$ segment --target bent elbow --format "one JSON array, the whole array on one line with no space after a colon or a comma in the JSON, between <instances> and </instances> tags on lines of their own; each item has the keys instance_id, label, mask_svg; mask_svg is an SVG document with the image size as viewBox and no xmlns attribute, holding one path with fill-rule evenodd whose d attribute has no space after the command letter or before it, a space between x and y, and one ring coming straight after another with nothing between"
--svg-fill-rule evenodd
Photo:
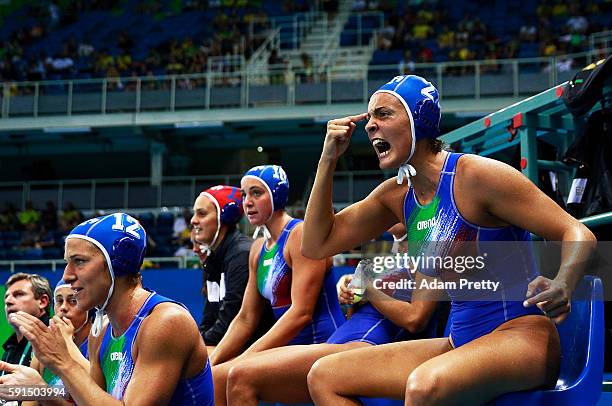
<instances>
[{"instance_id":1,"label":"bent elbow","mask_svg":"<svg viewBox=\"0 0 612 406\"><path fill-rule=\"evenodd\" d=\"M319 260L325 258L325 256L321 255L321 254L320 250L317 250L313 245L312 247L302 241L301 245L300 246L300 251L303 256L310 259Z\"/></svg>"},{"instance_id":2,"label":"bent elbow","mask_svg":"<svg viewBox=\"0 0 612 406\"><path fill-rule=\"evenodd\" d=\"M308 311L305 309L302 311L298 312L295 316L295 323L299 330L300 331L306 326L313 321L313 313L312 311Z\"/></svg>"},{"instance_id":3,"label":"bent elbow","mask_svg":"<svg viewBox=\"0 0 612 406\"><path fill-rule=\"evenodd\" d=\"M405 323L404 327L408 332L412 334L416 334L420 333L425 329L427 325L429 320L424 318L415 318L409 320Z\"/></svg>"},{"instance_id":4,"label":"bent elbow","mask_svg":"<svg viewBox=\"0 0 612 406\"><path fill-rule=\"evenodd\" d=\"M594 233L587 227L584 224L582 225L584 229L583 232L585 236L585 239L590 242L595 243L597 242L597 239Z\"/></svg>"}]
</instances>

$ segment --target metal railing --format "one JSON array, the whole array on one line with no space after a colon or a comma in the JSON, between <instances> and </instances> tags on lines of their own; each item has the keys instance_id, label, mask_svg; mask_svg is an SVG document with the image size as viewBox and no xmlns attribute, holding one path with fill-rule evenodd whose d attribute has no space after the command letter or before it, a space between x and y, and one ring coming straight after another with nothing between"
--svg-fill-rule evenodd
<instances>
[{"instance_id":1,"label":"metal railing","mask_svg":"<svg viewBox=\"0 0 612 406\"><path fill-rule=\"evenodd\" d=\"M252 39L259 30L265 32L265 27L269 27L270 31L278 31L279 39L279 47L293 49L297 49L305 37L312 28L316 21L328 17L324 12L312 11L311 12L299 13L286 17L277 17L270 19L255 18L249 22L248 32Z\"/></svg>"},{"instance_id":2,"label":"metal railing","mask_svg":"<svg viewBox=\"0 0 612 406\"><path fill-rule=\"evenodd\" d=\"M215 176L169 176L163 177L159 186L151 185L150 178L97 179L83 180L36 181L20 182L0 182L0 204L11 203L20 210L24 209L27 201L33 201L35 207L43 207L46 201L53 201L60 209L68 201L78 209L92 214L100 210L120 210L134 212L163 210L165 208L190 207L198 191L217 184L239 185L242 174L231 174ZM395 175L394 171L339 171L334 174L334 198L339 208L364 198L379 183ZM312 184L305 188L304 201L306 201Z\"/></svg>"},{"instance_id":3,"label":"metal railing","mask_svg":"<svg viewBox=\"0 0 612 406\"><path fill-rule=\"evenodd\" d=\"M342 102L366 103L369 93L398 73L398 65L327 67L325 72L305 82L300 76L308 74L301 68L283 64L283 72L266 69L232 72L215 72L211 70L202 74L73 80L10 83L2 83L1 118L59 115L131 113L150 111L171 111L193 109L247 108L262 105L293 105L307 103L321 103L328 104ZM427 77L438 87L442 98L458 97L471 98L509 96L513 97L530 96L570 79L593 55L590 51L557 57L416 64L412 73ZM270 84L271 75L281 79ZM573 59L573 68L566 62Z\"/></svg>"},{"instance_id":4,"label":"metal railing","mask_svg":"<svg viewBox=\"0 0 612 406\"><path fill-rule=\"evenodd\" d=\"M48 267L54 272L63 270L66 264L66 262L62 259L48 259L46 260L0 260L0 271L4 270L7 268L9 272L14 273L20 271L20 268L27 270L34 268ZM176 264L176 268L188 268L188 265L198 261L197 257L179 256L181 257L149 257L145 258L145 261L156 264Z\"/></svg>"},{"instance_id":5,"label":"metal railing","mask_svg":"<svg viewBox=\"0 0 612 406\"><path fill-rule=\"evenodd\" d=\"M33 267L39 268L47 266L54 272L64 269L65 261L62 259L51 259L47 260L0 260L0 271L7 270L12 273L21 270L18 268L23 267L27 272ZM145 258L145 262L156 264L170 264L175 263L177 268L199 268L199 261L197 257L193 256L182 256L178 257L149 257ZM612 224L612 212L605 213L580 219L582 223L589 227L598 227L607 226ZM362 259L362 253L345 253L336 255L340 261L348 259Z\"/></svg>"},{"instance_id":6,"label":"metal railing","mask_svg":"<svg viewBox=\"0 0 612 406\"><path fill-rule=\"evenodd\" d=\"M208 187L219 184L239 184L242 174L214 176L176 177L163 177L160 186L151 185L151 179L146 177L138 178L74 180L16 182L0 182L0 193L2 203L10 202L22 210L29 199L42 207L46 201L53 201L57 207L64 207L64 202L72 202L79 210L89 210L93 212L99 210L120 209L127 210L138 208L184 207L191 205L196 193Z\"/></svg>"},{"instance_id":7,"label":"metal railing","mask_svg":"<svg viewBox=\"0 0 612 406\"><path fill-rule=\"evenodd\" d=\"M600 58L603 55L599 55L600 51L608 49L612 47L612 30L608 30L610 31L605 31L591 34L589 37L589 48L592 52L589 57L588 62L593 62Z\"/></svg>"}]
</instances>

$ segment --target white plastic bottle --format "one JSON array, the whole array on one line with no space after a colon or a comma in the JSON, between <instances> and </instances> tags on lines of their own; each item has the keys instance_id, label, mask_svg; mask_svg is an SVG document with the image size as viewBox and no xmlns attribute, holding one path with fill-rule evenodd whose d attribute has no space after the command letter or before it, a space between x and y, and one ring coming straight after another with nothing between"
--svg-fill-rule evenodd
<instances>
[{"instance_id":1,"label":"white plastic bottle","mask_svg":"<svg viewBox=\"0 0 612 406\"><path fill-rule=\"evenodd\" d=\"M371 263L371 259L362 259L358 264L354 273L351 281L348 286L349 288L353 290L354 295L353 304L360 302L362 299L366 289L366 276L367 268Z\"/></svg>"}]
</instances>

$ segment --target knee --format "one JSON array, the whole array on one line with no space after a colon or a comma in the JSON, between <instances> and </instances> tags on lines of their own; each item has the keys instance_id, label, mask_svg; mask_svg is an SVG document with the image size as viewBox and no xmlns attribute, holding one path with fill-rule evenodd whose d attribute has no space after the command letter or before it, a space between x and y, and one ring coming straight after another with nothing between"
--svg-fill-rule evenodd
<instances>
[{"instance_id":1,"label":"knee","mask_svg":"<svg viewBox=\"0 0 612 406\"><path fill-rule=\"evenodd\" d=\"M418 368L410 374L407 381L405 394L406 404L415 405L435 405L443 403L444 399L444 392L441 384L442 380L440 375L437 371L427 370L420 370Z\"/></svg>"},{"instance_id":2,"label":"knee","mask_svg":"<svg viewBox=\"0 0 612 406\"><path fill-rule=\"evenodd\" d=\"M212 374L213 380L215 387L221 385L225 386L225 384L227 377L227 369L220 366L213 366L211 370Z\"/></svg>"},{"instance_id":3,"label":"knee","mask_svg":"<svg viewBox=\"0 0 612 406\"><path fill-rule=\"evenodd\" d=\"M249 395L253 394L254 390L252 383L253 374L250 367L238 364L232 367L227 374L227 388L228 398L243 396L249 394Z\"/></svg>"},{"instance_id":4,"label":"knee","mask_svg":"<svg viewBox=\"0 0 612 406\"><path fill-rule=\"evenodd\" d=\"M311 394L315 393L320 390L321 390L325 383L329 383L331 380L329 373L330 369L326 365L325 359L319 359L314 363L309 372L307 377L308 387Z\"/></svg>"}]
</instances>

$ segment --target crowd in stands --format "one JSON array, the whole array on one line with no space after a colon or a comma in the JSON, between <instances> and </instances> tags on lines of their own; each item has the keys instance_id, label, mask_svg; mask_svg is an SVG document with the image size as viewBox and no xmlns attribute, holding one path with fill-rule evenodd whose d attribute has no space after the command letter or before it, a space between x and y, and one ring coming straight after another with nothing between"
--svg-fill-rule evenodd
<instances>
[{"instance_id":1,"label":"crowd in stands","mask_svg":"<svg viewBox=\"0 0 612 406\"><path fill-rule=\"evenodd\" d=\"M27 201L24 210L18 211L13 203L6 203L0 214L0 260L7 259L61 259L66 235L77 225L87 219L71 202L66 202L62 210L58 210L53 201L47 201L44 209L40 210L35 208L32 202ZM148 233L147 254L154 256L191 256L196 255L191 251L190 226L192 214L189 208L184 208L180 215L175 216L170 212L166 212L156 218L150 213L146 213L138 217ZM103 211L97 211L94 216L104 215Z\"/></svg>"},{"instance_id":2,"label":"crowd in stands","mask_svg":"<svg viewBox=\"0 0 612 406\"><path fill-rule=\"evenodd\" d=\"M5 17L25 22L12 31L0 30L0 81L30 81L105 77L110 78L151 77L143 82L142 86L155 88L161 86L154 79L158 75L172 74L201 73L207 71L210 58L219 56L210 67L214 72L235 69L235 64L230 63L231 55L244 55L247 59L265 38L257 27L267 25L268 16L261 6L262 0L179 1L168 4L161 2L130 2L117 0L106 2L76 0L78 1L52 2L45 6L29 5ZM135 81L123 80L109 80L109 88L132 90L136 87ZM289 13L305 10L305 6L286 1L282 6L282 12ZM187 87L198 86L197 81L182 81L178 86ZM112 24L112 29L106 31L102 25ZM249 29L252 22L255 28Z\"/></svg>"},{"instance_id":3,"label":"crowd in stands","mask_svg":"<svg viewBox=\"0 0 612 406\"><path fill-rule=\"evenodd\" d=\"M78 0L30 4L4 16L4 21L14 20L0 31L0 81L31 81L98 77L115 78L107 85L114 90L134 90L138 84L128 78L147 77L140 85L147 90L165 85L155 80L157 75L206 72L209 67L214 71L226 71L240 68L230 56L243 55L247 59L263 40L269 26L265 0L221 0L211 1L135 2L123 0L85 2ZM587 3L550 0L540 2L530 1L520 8L520 14L500 17L500 7L490 5L482 7L469 2L459 5L443 0L413 1L396 5L384 0L355 0L352 11L382 11L385 15L385 22L378 32L377 47L372 64L401 64L400 69L406 73L417 63L563 55L587 50L589 34L609 29L610 2L594 0ZM286 1L277 7L280 15L306 11L310 4ZM180 88L190 88L202 85L196 80L186 79L177 83ZM337 1L322 2L322 11L337 10ZM571 61L564 61L562 68L571 68ZM507 11L515 3L507 2L504 6ZM499 66L491 65L484 69L497 70ZM306 59L305 70L310 67Z\"/></svg>"},{"instance_id":4,"label":"crowd in stands","mask_svg":"<svg viewBox=\"0 0 612 406\"><path fill-rule=\"evenodd\" d=\"M0 214L0 260L32 259L62 259L65 238L74 227L89 218L67 201L62 210L58 210L54 201L47 201L44 209L40 210L34 207L33 202L27 201L23 210L17 210L14 204L6 203ZM134 215L141 223L147 232L147 256L164 257L194 257L190 232L192 213L189 208L183 208L180 214L176 215L170 211L161 212L156 216L150 212L145 212L140 215ZM303 218L305 213L302 207L303 203L298 201L291 212L295 218ZM154 263L146 262L145 267L156 267ZM97 211L94 216L104 215L104 211Z\"/></svg>"},{"instance_id":5,"label":"crowd in stands","mask_svg":"<svg viewBox=\"0 0 612 406\"><path fill-rule=\"evenodd\" d=\"M399 69L403 73L413 70L415 63L480 60L497 60L507 58L547 57L587 51L589 47L588 38L590 34L609 29L612 6L609 2L592 1L588 2L549 0L538 2L503 2L501 6L491 4L478 7L475 13L468 6L461 10L452 4L441 0L418 2L401 10L389 7L385 2L376 2L375 8L385 12L385 22L376 39L377 50L371 64L386 64L399 63ZM484 70L498 70L500 66L493 64L484 66ZM359 8L372 9L371 4L361 1ZM571 68L572 61L565 61L564 69ZM519 8L510 13L512 7Z\"/></svg>"},{"instance_id":6,"label":"crowd in stands","mask_svg":"<svg viewBox=\"0 0 612 406\"><path fill-rule=\"evenodd\" d=\"M12 203L7 203L0 215L0 259L28 259L61 258L65 237L71 229L84 220L82 213L75 208L72 203L66 202L62 210L59 212L54 202L48 201L45 208L41 210L34 208L32 202L28 201L23 210L18 211Z\"/></svg>"}]
</instances>

